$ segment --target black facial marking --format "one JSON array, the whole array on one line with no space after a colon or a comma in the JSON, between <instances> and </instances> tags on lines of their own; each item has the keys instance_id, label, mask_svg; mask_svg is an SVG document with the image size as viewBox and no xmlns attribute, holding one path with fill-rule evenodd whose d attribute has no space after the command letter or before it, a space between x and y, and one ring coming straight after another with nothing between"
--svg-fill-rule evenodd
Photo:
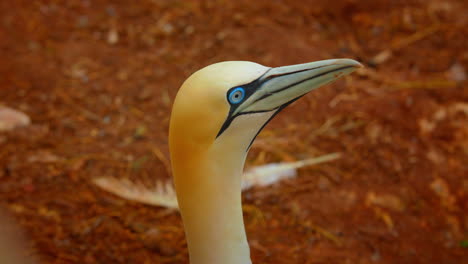
<instances>
[{"instance_id":1,"label":"black facial marking","mask_svg":"<svg viewBox=\"0 0 468 264\"><path fill-rule=\"evenodd\" d=\"M234 115L233 114L236 109L242 104L242 102L246 100L266 82L261 78L264 76L272 69L270 68L263 74L260 77L253 81L249 83L233 87L228 90L226 94L226 98L227 102L231 105L230 110L227 117L216 137L217 138L229 127L232 122L237 116L245 114L255 113L257 112L249 112L241 113ZM229 103L229 94L230 94L232 90L237 89L235 88L240 87L244 88L245 94L244 99L240 102L236 104L233 104ZM258 111L261 112L267 112L265 111Z\"/></svg>"},{"instance_id":2,"label":"black facial marking","mask_svg":"<svg viewBox=\"0 0 468 264\"><path fill-rule=\"evenodd\" d=\"M255 136L252 139L249 145L246 150L247 151L248 151L256 138L266 125L280 112L289 105L300 98L305 95L306 94L304 94L286 103L279 107L277 111L267 120L257 132Z\"/></svg>"}]
</instances>

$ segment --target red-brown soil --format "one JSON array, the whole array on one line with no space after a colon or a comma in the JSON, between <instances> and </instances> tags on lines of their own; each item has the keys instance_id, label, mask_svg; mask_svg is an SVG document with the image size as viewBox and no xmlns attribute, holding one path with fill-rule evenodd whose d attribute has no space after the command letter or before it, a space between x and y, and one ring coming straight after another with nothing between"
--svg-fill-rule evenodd
<instances>
[{"instance_id":1,"label":"red-brown soil","mask_svg":"<svg viewBox=\"0 0 468 264\"><path fill-rule=\"evenodd\" d=\"M176 212L126 201L104 192L91 183L91 179L102 176L124 177L146 182L169 179L167 138L168 122L172 101L181 83L195 70L212 63L225 60L252 60L271 67L346 56L362 61L367 68L332 85L314 92L285 110L261 133L249 156L249 164L294 160L339 151L344 156L337 161L302 169L299 177L273 186L251 190L244 194L245 219L254 263L432 263L457 264L468 263L468 89L466 77L468 67L468 6L466 1L395 1L391 0L303 1L173 1L9 0L0 2L0 104L25 112L31 117L32 125L0 134L0 206L11 214L28 239L26 250L44 263L188 263L188 258L180 216Z\"/></svg>"}]
</instances>

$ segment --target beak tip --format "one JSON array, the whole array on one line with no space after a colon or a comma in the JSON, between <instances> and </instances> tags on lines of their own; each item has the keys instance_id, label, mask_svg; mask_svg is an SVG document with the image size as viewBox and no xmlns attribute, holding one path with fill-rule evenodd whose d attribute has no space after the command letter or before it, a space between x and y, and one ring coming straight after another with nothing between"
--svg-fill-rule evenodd
<instances>
[{"instance_id":1,"label":"beak tip","mask_svg":"<svg viewBox=\"0 0 468 264\"><path fill-rule=\"evenodd\" d=\"M337 62L337 64L347 65L348 66L356 68L364 68L364 66L359 62L355 60L351 59L338 59Z\"/></svg>"}]
</instances>

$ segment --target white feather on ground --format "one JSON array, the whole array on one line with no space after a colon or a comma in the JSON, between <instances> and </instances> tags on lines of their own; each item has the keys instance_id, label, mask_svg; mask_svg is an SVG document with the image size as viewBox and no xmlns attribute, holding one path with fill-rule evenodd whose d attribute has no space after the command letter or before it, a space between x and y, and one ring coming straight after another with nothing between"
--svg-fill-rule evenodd
<instances>
[{"instance_id":1,"label":"white feather on ground","mask_svg":"<svg viewBox=\"0 0 468 264\"><path fill-rule=\"evenodd\" d=\"M150 188L140 184L132 182L127 179L119 179L108 177L101 177L93 180L95 184L106 191L128 200L134 201L155 206L178 209L176 194L171 181L157 182L155 187ZM297 169L303 167L313 165L338 159L341 155L338 153L332 153L326 155L294 162L290 162L272 163L247 169L242 176L242 190L246 190L255 186L266 186L271 185L285 179L292 178L297 176Z\"/></svg>"}]
</instances>

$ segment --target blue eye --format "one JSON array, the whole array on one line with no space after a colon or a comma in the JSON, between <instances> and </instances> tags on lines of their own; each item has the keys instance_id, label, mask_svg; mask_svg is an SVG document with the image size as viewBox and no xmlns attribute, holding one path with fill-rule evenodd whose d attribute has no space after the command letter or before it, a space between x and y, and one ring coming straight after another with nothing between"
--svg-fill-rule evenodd
<instances>
[{"instance_id":1,"label":"blue eye","mask_svg":"<svg viewBox=\"0 0 468 264\"><path fill-rule=\"evenodd\" d=\"M245 92L243 88L241 87L237 87L230 92L228 96L228 99L231 104L237 104L241 102L244 98L245 96Z\"/></svg>"}]
</instances>

